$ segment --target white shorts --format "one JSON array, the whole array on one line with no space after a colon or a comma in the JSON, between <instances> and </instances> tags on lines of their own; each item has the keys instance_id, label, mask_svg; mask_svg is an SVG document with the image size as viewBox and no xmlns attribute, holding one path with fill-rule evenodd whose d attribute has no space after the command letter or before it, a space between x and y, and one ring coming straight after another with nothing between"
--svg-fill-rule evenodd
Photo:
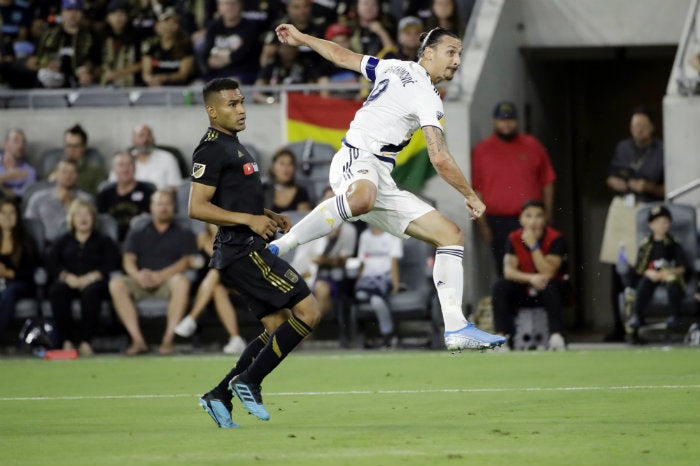
<instances>
[{"instance_id":1,"label":"white shorts","mask_svg":"<svg viewBox=\"0 0 700 466\"><path fill-rule=\"evenodd\" d=\"M407 238L405 231L410 223L431 211L436 209L413 194L399 189L391 176L393 164L387 161L383 161L372 153L343 145L333 158L330 169L329 178L330 185L336 195L345 193L352 183L360 179L370 180L377 188L377 196L373 210L365 214L349 219L353 221L360 219L389 233L400 238Z\"/></svg>"}]
</instances>

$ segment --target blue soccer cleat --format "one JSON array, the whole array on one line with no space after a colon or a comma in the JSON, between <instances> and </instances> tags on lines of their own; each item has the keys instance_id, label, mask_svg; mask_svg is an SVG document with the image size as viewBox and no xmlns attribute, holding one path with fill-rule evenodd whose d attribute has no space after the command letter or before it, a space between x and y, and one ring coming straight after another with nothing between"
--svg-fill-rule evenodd
<instances>
[{"instance_id":1,"label":"blue soccer cleat","mask_svg":"<svg viewBox=\"0 0 700 466\"><path fill-rule=\"evenodd\" d=\"M239 374L229 382L229 388L239 399L248 412L258 418L258 419L266 421L270 419L270 415L264 406L262 400L260 386L248 383L241 380Z\"/></svg>"},{"instance_id":2,"label":"blue soccer cleat","mask_svg":"<svg viewBox=\"0 0 700 466\"><path fill-rule=\"evenodd\" d=\"M216 397L212 392L208 392L199 399L199 403L212 418L217 425L221 428L237 428L240 426L233 421L231 416L232 408L232 403L229 401L224 401Z\"/></svg>"},{"instance_id":3,"label":"blue soccer cleat","mask_svg":"<svg viewBox=\"0 0 700 466\"><path fill-rule=\"evenodd\" d=\"M494 335L488 333L477 328L473 323L469 322L464 328L456 331L445 332L444 335L446 348L450 351L461 351L467 349L482 350L495 348L502 345L506 342L506 338L502 336Z\"/></svg>"},{"instance_id":4,"label":"blue soccer cleat","mask_svg":"<svg viewBox=\"0 0 700 466\"><path fill-rule=\"evenodd\" d=\"M268 247L269 251L273 254L277 256L279 256L279 248L278 246L273 244L269 244Z\"/></svg>"}]
</instances>

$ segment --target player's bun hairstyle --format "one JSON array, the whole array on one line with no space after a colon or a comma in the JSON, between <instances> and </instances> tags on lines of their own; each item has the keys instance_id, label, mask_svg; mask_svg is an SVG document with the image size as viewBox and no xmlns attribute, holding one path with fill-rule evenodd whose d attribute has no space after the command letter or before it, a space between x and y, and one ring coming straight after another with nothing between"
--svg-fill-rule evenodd
<instances>
[{"instance_id":1,"label":"player's bun hairstyle","mask_svg":"<svg viewBox=\"0 0 700 466\"><path fill-rule=\"evenodd\" d=\"M235 79L229 78L217 78L210 81L204 86L203 91L203 99L205 103L207 102L209 97L213 94L217 93L224 90L234 90L239 88L239 83Z\"/></svg>"},{"instance_id":2,"label":"player's bun hairstyle","mask_svg":"<svg viewBox=\"0 0 700 466\"><path fill-rule=\"evenodd\" d=\"M457 35L451 31L440 27L436 27L427 32L422 33L419 38L421 42L418 52L418 58L422 57L424 52L426 48L431 47L435 47L441 40L442 36L449 36L458 39L460 38Z\"/></svg>"}]
</instances>

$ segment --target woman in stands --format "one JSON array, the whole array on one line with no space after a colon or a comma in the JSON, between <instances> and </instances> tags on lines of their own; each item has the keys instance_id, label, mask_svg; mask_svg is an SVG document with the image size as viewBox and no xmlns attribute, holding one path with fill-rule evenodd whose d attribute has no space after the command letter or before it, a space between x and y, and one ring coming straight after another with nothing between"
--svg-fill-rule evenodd
<instances>
[{"instance_id":1,"label":"woman in stands","mask_svg":"<svg viewBox=\"0 0 700 466\"><path fill-rule=\"evenodd\" d=\"M97 329L102 300L109 299L108 286L109 276L112 271L119 270L120 258L118 247L115 241L97 230L97 212L95 206L89 201L82 199L75 199L69 206L66 220L69 230L55 241L48 254L47 263L49 274L52 281L49 291L49 298L59 340L65 351L77 348L81 356L89 356L93 354L91 341ZM72 302L75 298L80 300L80 310L81 318L77 327L72 314Z\"/></svg>"},{"instance_id":2,"label":"woman in stands","mask_svg":"<svg viewBox=\"0 0 700 466\"><path fill-rule=\"evenodd\" d=\"M151 43L142 59L142 77L145 83L150 87L186 85L190 82L193 76L195 59L193 46L186 35L182 31L179 24L179 19L174 8L168 7L160 14L155 28L157 36Z\"/></svg>"},{"instance_id":3,"label":"woman in stands","mask_svg":"<svg viewBox=\"0 0 700 466\"><path fill-rule=\"evenodd\" d=\"M24 230L16 204L8 199L0 201L0 340L14 313L15 305L19 299L32 296L34 291L33 275L39 259L35 243L30 235Z\"/></svg>"},{"instance_id":4,"label":"woman in stands","mask_svg":"<svg viewBox=\"0 0 700 466\"><path fill-rule=\"evenodd\" d=\"M289 150L284 148L277 151L272 158L272 163L269 173L270 177L269 181L265 186L265 208L269 209L277 213L293 210L305 212L310 211L312 206L308 191L302 186L298 185L296 181L296 156Z\"/></svg>"}]
</instances>

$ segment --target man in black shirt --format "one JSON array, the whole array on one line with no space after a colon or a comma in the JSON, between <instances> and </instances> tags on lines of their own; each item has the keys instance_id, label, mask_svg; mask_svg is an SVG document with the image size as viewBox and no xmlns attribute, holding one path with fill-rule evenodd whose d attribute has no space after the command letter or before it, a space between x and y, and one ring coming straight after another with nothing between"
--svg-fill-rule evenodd
<instances>
[{"instance_id":1,"label":"man in black shirt","mask_svg":"<svg viewBox=\"0 0 700 466\"><path fill-rule=\"evenodd\" d=\"M318 304L300 275L286 262L270 252L267 243L279 228L285 233L290 227L289 218L263 208L263 187L256 161L239 141L236 134L245 129L245 109L243 96L236 81L229 78L220 78L210 82L204 87L203 96L210 123L209 129L194 152L188 215L193 218L219 225L210 266L220 271L222 283L229 287L235 287L245 299L249 308L263 323L265 331L248 345L235 366L216 387L201 397L199 402L219 426L225 428L238 427L231 418L231 395L227 388L235 393L249 412L262 420L269 420L269 414L263 405L260 393L260 383L312 330L319 322L321 314Z\"/></svg>"},{"instance_id":2,"label":"man in black shirt","mask_svg":"<svg viewBox=\"0 0 700 466\"><path fill-rule=\"evenodd\" d=\"M155 190L155 186L148 182L136 181L135 176L135 162L133 156L124 150L114 154L112 161L112 170L116 175L116 182L104 186L98 193L96 202L99 213L105 213L116 219L118 226L118 239L120 244L124 241L132 218L140 214L149 212L150 200L151 196Z\"/></svg>"}]
</instances>

